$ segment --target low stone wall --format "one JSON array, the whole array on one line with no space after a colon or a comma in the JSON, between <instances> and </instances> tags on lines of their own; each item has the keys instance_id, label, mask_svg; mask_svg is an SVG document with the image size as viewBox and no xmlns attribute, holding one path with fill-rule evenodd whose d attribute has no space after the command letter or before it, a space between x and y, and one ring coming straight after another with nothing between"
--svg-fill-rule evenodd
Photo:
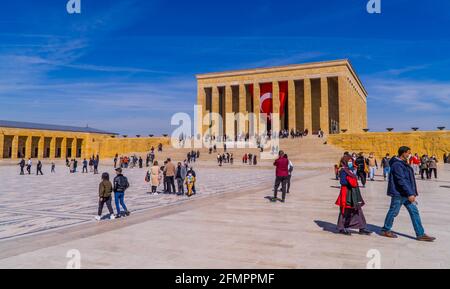
<instances>
[{"instance_id":1,"label":"low stone wall","mask_svg":"<svg viewBox=\"0 0 450 289\"><path fill-rule=\"evenodd\" d=\"M442 161L444 153L449 154L450 152L450 131L418 131L416 132L372 132L353 134L345 134L329 135L327 139L328 143L339 147L350 152L363 152L365 153L374 152L378 158L384 157L385 153L389 153L396 156L399 146L407 146L411 148L413 153L433 155L435 155L441 163Z\"/></svg>"},{"instance_id":2,"label":"low stone wall","mask_svg":"<svg viewBox=\"0 0 450 289\"><path fill-rule=\"evenodd\" d=\"M136 152L137 153L148 152L152 146L157 150L158 143L162 143L165 148L170 144L170 138L166 137L145 137L143 138L106 138L98 140L98 151L102 159L103 158L110 158L114 157L116 153L120 155L125 155Z\"/></svg>"}]
</instances>

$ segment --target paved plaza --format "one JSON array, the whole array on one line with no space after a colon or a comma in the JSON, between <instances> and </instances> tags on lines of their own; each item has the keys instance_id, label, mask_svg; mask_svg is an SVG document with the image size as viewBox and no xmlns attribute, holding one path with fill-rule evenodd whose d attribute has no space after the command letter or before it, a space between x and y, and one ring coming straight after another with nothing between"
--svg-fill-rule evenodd
<instances>
[{"instance_id":1,"label":"paved plaza","mask_svg":"<svg viewBox=\"0 0 450 289\"><path fill-rule=\"evenodd\" d=\"M144 181L145 169L129 169L125 171L132 185L126 195L126 202L133 215L118 220L97 222L93 220L97 207L98 175L69 174L64 167L58 167L57 174L18 176L17 166L6 165L0 166L0 268L65 268L68 261L67 252L72 249L80 251L82 268L366 268L368 250L375 249L380 252L381 268L450 268L450 214L450 166L439 166L439 180L418 181L419 195L418 202L426 232L438 238L433 244L414 241L414 232L407 212L403 207L393 229L400 234L399 239L388 239L378 235L390 202L385 193L387 185L380 176L361 190L366 202L364 209L369 228L376 232L371 237L355 234L350 237L336 234L335 225L339 209L334 205L339 189L329 164L315 165L303 164L295 168L291 192L285 204L268 202L264 197L270 195L275 172L266 165L251 167L238 164L220 168L212 162L196 163L198 178L198 195L191 199L169 195L152 196L147 194L149 187ZM112 173L110 166L100 169Z\"/></svg>"}]
</instances>

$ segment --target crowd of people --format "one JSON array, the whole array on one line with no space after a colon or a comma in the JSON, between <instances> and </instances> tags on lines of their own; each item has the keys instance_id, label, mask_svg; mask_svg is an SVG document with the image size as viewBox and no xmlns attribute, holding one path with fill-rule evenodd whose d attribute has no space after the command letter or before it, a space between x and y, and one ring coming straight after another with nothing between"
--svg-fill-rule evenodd
<instances>
[{"instance_id":1,"label":"crowd of people","mask_svg":"<svg viewBox=\"0 0 450 289\"><path fill-rule=\"evenodd\" d=\"M257 155L255 154L249 153L245 153L242 158L242 163L245 164L253 165L257 165Z\"/></svg>"},{"instance_id":2,"label":"crowd of people","mask_svg":"<svg viewBox=\"0 0 450 289\"><path fill-rule=\"evenodd\" d=\"M380 166L382 170L383 178L386 181L389 177L391 170L390 162L392 158L388 152L379 163L373 152L370 153L366 158L363 152L349 154L351 153L345 152L352 162L352 167L351 169L353 173L360 181L364 188L368 179L374 182L376 173ZM437 178L437 165L438 161L435 155L429 157L423 154L420 158L417 153L408 159L408 163L412 168L415 175L420 175L421 179L431 179L433 175L436 180ZM339 179L340 164L335 164L335 175L336 179Z\"/></svg>"},{"instance_id":3,"label":"crowd of people","mask_svg":"<svg viewBox=\"0 0 450 289\"><path fill-rule=\"evenodd\" d=\"M221 166L225 163L228 163L232 165L234 164L234 155L233 153L225 152L221 154L219 152L217 155L217 162L219 166Z\"/></svg>"},{"instance_id":4,"label":"crowd of people","mask_svg":"<svg viewBox=\"0 0 450 289\"><path fill-rule=\"evenodd\" d=\"M409 147L403 146L398 149L398 155L391 158L388 153L383 159L381 163L383 170L384 179L388 179L387 195L391 197L391 203L385 219L384 225L381 231L381 235L390 238L397 238L396 234L392 232L393 223L395 218L399 213L401 207L405 206L411 218L416 235L417 240L431 242L436 238L426 235L422 224L416 200L418 193L411 151ZM357 156L345 152L337 168L336 177L340 182L341 187L339 195L335 203L340 208L338 217L337 226L339 232L345 235L351 235L350 229L359 229L359 233L365 235L369 235L373 232L368 231L366 220L362 208L365 204L359 187L358 180L361 181L362 187L364 187L367 173L369 173L369 177L372 181L375 175L375 171L378 167L378 163L373 153L370 153L368 159L361 153Z\"/></svg>"}]
</instances>

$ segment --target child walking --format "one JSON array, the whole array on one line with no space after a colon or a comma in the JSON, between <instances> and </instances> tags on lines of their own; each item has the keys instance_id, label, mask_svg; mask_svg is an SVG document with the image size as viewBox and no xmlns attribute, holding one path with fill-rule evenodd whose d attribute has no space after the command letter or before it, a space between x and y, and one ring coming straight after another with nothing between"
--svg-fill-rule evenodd
<instances>
[{"instance_id":1,"label":"child walking","mask_svg":"<svg viewBox=\"0 0 450 289\"><path fill-rule=\"evenodd\" d=\"M99 198L98 215L94 218L98 221L100 221L102 215L102 211L105 203L109 211L110 216L109 217L111 220L115 218L113 210L111 203L112 187L112 185L109 179L109 174L107 173L103 173L101 178L102 180L99 185Z\"/></svg>"}]
</instances>

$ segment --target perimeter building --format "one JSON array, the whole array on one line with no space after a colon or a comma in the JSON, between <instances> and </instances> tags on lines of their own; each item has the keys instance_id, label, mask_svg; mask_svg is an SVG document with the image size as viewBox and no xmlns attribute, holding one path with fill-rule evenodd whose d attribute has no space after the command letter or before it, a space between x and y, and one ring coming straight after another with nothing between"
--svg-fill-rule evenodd
<instances>
[{"instance_id":1,"label":"perimeter building","mask_svg":"<svg viewBox=\"0 0 450 289\"><path fill-rule=\"evenodd\" d=\"M116 134L92 128L42 124L0 120L0 159L35 158L43 159L47 158L51 159L80 158L85 158L95 154L99 153L99 145L103 139L107 139L116 136Z\"/></svg>"},{"instance_id":2,"label":"perimeter building","mask_svg":"<svg viewBox=\"0 0 450 289\"><path fill-rule=\"evenodd\" d=\"M203 134L223 135L230 131L226 126L234 126L234 134L245 133L252 135L258 132L259 121L261 112L275 113L280 117L280 129L307 130L315 134L320 128L327 134L336 134L344 132L353 133L362 132L367 126L367 92L348 59L274 67L202 74L197 75L198 91L197 101L199 105L197 127ZM220 115L224 121L219 125L213 125L215 121L214 115ZM231 119L226 119L233 113L243 116L241 120L235 116ZM268 99L272 101L264 104ZM252 117L247 116L252 112Z\"/></svg>"}]
</instances>

